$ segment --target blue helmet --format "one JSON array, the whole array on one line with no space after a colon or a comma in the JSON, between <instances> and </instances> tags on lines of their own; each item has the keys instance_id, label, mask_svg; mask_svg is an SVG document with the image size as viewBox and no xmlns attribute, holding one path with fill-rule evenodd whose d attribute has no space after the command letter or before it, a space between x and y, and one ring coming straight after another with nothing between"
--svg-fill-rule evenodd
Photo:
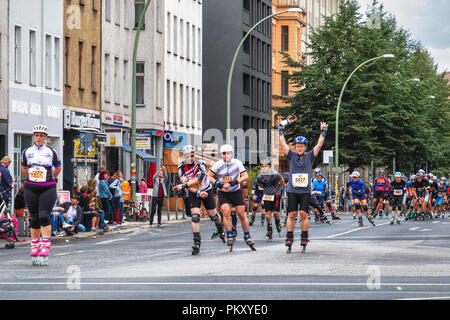
<instances>
[{"instance_id":1,"label":"blue helmet","mask_svg":"<svg viewBox=\"0 0 450 320\"><path fill-rule=\"evenodd\" d=\"M308 141L305 137L301 136L299 136L294 139L294 143L298 144L296 143L307 144L308 142Z\"/></svg>"}]
</instances>

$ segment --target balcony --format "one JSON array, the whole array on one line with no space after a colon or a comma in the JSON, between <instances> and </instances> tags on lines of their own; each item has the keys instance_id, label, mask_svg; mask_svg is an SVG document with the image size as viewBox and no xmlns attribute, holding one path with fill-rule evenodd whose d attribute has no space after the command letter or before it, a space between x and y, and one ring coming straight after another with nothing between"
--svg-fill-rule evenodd
<instances>
[{"instance_id":1,"label":"balcony","mask_svg":"<svg viewBox=\"0 0 450 320\"><path fill-rule=\"evenodd\" d=\"M279 7L298 7L303 9L305 6L305 4L306 0L275 0L274 3Z\"/></svg>"}]
</instances>

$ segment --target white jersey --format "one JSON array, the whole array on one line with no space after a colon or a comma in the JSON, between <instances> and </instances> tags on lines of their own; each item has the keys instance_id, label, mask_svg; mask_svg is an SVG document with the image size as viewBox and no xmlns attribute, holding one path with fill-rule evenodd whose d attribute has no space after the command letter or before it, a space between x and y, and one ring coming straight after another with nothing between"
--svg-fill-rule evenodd
<instances>
[{"instance_id":1,"label":"white jersey","mask_svg":"<svg viewBox=\"0 0 450 320\"><path fill-rule=\"evenodd\" d=\"M234 180L238 180L241 173L245 172L246 170L241 161L237 159L233 158L230 162L226 162L222 159L216 162L210 170L215 174L217 174L219 182L228 183ZM240 184L228 188L228 192L234 192L240 190Z\"/></svg>"},{"instance_id":2,"label":"white jersey","mask_svg":"<svg viewBox=\"0 0 450 320\"><path fill-rule=\"evenodd\" d=\"M61 161L57 155L56 151L49 147L45 146L39 147L35 145L28 148L23 151L22 156L22 160L21 165L28 168L28 177L27 182L42 184L56 183L56 179L54 178L52 168L61 166Z\"/></svg>"},{"instance_id":3,"label":"white jersey","mask_svg":"<svg viewBox=\"0 0 450 320\"><path fill-rule=\"evenodd\" d=\"M207 174L206 165L203 161L196 161L192 164L187 164L183 160L178 167L178 174L180 178L184 176L188 179L188 181L195 179L199 179L202 183L198 186L199 191L209 191L212 187L209 178Z\"/></svg>"}]
</instances>

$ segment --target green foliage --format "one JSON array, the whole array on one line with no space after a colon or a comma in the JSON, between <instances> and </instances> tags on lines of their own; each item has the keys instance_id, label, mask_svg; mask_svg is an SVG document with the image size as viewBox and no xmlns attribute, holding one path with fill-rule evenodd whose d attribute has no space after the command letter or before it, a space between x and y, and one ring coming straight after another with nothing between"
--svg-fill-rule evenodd
<instances>
[{"instance_id":1,"label":"green foliage","mask_svg":"<svg viewBox=\"0 0 450 320\"><path fill-rule=\"evenodd\" d=\"M377 0L372 3L381 11L380 28L373 28L362 21L358 3L354 0L347 0L341 5L339 14L334 17L326 17L324 26L312 32L309 46L314 63L310 65L297 62L285 54L285 64L298 69L290 77L290 82L301 89L294 97L285 99L290 106L285 108L275 108L280 117L296 120L287 129L287 138L292 141L293 137L301 135L315 142L319 134L319 125L322 120L329 124L329 130L323 149L330 149L335 146L336 112L339 95L346 80L355 68L363 62L375 57L390 53L395 55L395 59L379 59L362 66L351 78L344 92L339 113L339 162L348 166L350 171L358 167L369 166L373 159L375 166L391 166L395 155L398 170L406 172L415 172L419 167L442 170L450 172L449 101L450 91L427 51L416 41L412 40L408 32L398 27L395 18L384 10ZM414 78L420 78L420 82L410 81ZM429 99L431 94L437 99Z\"/></svg>"}]
</instances>

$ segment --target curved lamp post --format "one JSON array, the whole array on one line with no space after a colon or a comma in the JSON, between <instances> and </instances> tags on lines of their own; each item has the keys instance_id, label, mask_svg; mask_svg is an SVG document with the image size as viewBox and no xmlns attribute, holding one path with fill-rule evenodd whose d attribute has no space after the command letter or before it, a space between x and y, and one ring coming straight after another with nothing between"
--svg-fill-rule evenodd
<instances>
[{"instance_id":1,"label":"curved lamp post","mask_svg":"<svg viewBox=\"0 0 450 320\"><path fill-rule=\"evenodd\" d=\"M266 20L278 15L289 12L303 12L303 10L299 8L292 8L287 10L275 13L264 18L255 24L246 34L238 46L235 52L231 65L229 73L227 89L227 120L226 139L226 143L230 145L231 135L230 129L231 131L230 116L231 112L230 108L231 94L231 88L232 76L234 68L235 63L240 49L252 31L260 24Z\"/></svg>"},{"instance_id":2,"label":"curved lamp post","mask_svg":"<svg viewBox=\"0 0 450 320\"><path fill-rule=\"evenodd\" d=\"M356 71L364 65L372 61L383 58L394 58L396 57L392 54L384 54L384 55L370 59L362 63L357 67L354 70L347 79L341 91L338 102L336 114L336 123L335 144L336 149L335 166L335 170L336 188L337 186L337 181L339 174L338 168L339 166L338 144L338 140L339 120L339 112L343 94L346 87L350 79L356 72Z\"/></svg>"}]
</instances>

